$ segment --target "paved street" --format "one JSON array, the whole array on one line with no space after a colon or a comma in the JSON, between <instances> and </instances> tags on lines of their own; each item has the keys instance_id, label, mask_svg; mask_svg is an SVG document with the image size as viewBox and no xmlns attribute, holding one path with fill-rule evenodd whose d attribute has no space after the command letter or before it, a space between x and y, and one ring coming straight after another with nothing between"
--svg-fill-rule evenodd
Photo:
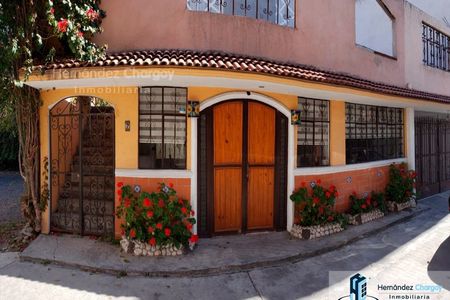
<instances>
[{"instance_id":1,"label":"paved street","mask_svg":"<svg viewBox=\"0 0 450 300\"><path fill-rule=\"evenodd\" d=\"M19 262L15 253L0 254L0 299L165 299L337 299L348 294L348 283L340 271L348 271L349 275L359 272L369 279L369 295L375 295L380 299L389 299L386 294L377 293L376 284L410 284L424 286L433 286L437 284L445 288L438 292L425 294L432 299L450 299L450 219L446 194L424 202L432 208L407 222L396 225L387 230L335 251L296 263L273 268L259 269L246 272L209 277L191 278L175 278L115 277L107 275L95 274L48 265ZM333 285L329 286L330 274Z\"/></svg>"}]
</instances>

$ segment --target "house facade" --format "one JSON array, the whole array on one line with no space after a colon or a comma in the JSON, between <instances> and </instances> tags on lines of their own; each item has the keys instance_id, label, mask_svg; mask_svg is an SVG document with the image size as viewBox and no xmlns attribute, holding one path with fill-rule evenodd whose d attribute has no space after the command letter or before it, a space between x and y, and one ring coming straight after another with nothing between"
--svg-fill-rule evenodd
<instances>
[{"instance_id":1,"label":"house facade","mask_svg":"<svg viewBox=\"0 0 450 300\"><path fill-rule=\"evenodd\" d=\"M120 0L110 0L102 5L108 16L103 22L104 32L96 38L96 43L109 45L108 57L95 63L66 61L46 66L45 73L32 75L27 84L40 89L43 104L40 113L41 158L43 171L48 158L48 181L42 175L41 184L49 186L51 195L48 208L43 217L44 232L59 231L87 234L107 234L120 236L120 221L114 214L119 201L115 186L119 181L132 186L135 191L155 191L161 182L172 184L180 196L190 200L198 222L194 230L204 237L227 233L242 233L263 230L290 230L294 222L294 206L288 196L304 183L335 185L339 193L335 209L343 212L349 208L349 195L354 191L361 194L385 190L389 164L404 162L418 171L418 189L422 197L450 188L450 28L406 2L393 0L291 1L135 0L124 6Z\"/></svg>"}]
</instances>

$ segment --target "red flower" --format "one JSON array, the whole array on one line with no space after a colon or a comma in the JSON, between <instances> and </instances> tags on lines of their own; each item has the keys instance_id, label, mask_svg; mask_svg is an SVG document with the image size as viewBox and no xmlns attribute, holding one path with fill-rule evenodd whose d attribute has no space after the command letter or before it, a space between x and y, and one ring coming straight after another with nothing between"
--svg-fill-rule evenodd
<instances>
[{"instance_id":1,"label":"red flower","mask_svg":"<svg viewBox=\"0 0 450 300\"><path fill-rule=\"evenodd\" d=\"M195 211L193 210L191 210L191 216L195 216Z\"/></svg>"},{"instance_id":2,"label":"red flower","mask_svg":"<svg viewBox=\"0 0 450 300\"><path fill-rule=\"evenodd\" d=\"M367 207L368 206L372 205L371 204L371 199L369 196L366 200Z\"/></svg>"},{"instance_id":3,"label":"red flower","mask_svg":"<svg viewBox=\"0 0 450 300\"><path fill-rule=\"evenodd\" d=\"M328 190L325 194L326 197L329 198L331 197L330 191L329 193Z\"/></svg>"},{"instance_id":4,"label":"red flower","mask_svg":"<svg viewBox=\"0 0 450 300\"><path fill-rule=\"evenodd\" d=\"M118 201L121 202L122 200L121 196L118 196Z\"/></svg>"},{"instance_id":5,"label":"red flower","mask_svg":"<svg viewBox=\"0 0 450 300\"><path fill-rule=\"evenodd\" d=\"M148 233L152 234L154 232L154 228L151 226L149 226L148 229Z\"/></svg>"},{"instance_id":6,"label":"red flower","mask_svg":"<svg viewBox=\"0 0 450 300\"><path fill-rule=\"evenodd\" d=\"M172 188L173 188L174 184L173 186L173 183L169 183L169 187Z\"/></svg>"},{"instance_id":7,"label":"red flower","mask_svg":"<svg viewBox=\"0 0 450 300\"><path fill-rule=\"evenodd\" d=\"M303 181L301 184L301 185L303 188L306 187L306 182Z\"/></svg>"},{"instance_id":8,"label":"red flower","mask_svg":"<svg viewBox=\"0 0 450 300\"><path fill-rule=\"evenodd\" d=\"M126 198L124 204L125 207L128 208L131 206L131 200L128 198Z\"/></svg>"},{"instance_id":9,"label":"red flower","mask_svg":"<svg viewBox=\"0 0 450 300\"><path fill-rule=\"evenodd\" d=\"M151 206L151 202L149 198L145 198L143 201L143 206L147 208Z\"/></svg>"},{"instance_id":10,"label":"red flower","mask_svg":"<svg viewBox=\"0 0 450 300\"><path fill-rule=\"evenodd\" d=\"M154 215L153 211L147 211L147 216L148 218L152 218Z\"/></svg>"},{"instance_id":11,"label":"red flower","mask_svg":"<svg viewBox=\"0 0 450 300\"><path fill-rule=\"evenodd\" d=\"M183 208L182 206L181 211L185 216L188 212L187 209L184 207Z\"/></svg>"},{"instance_id":12,"label":"red flower","mask_svg":"<svg viewBox=\"0 0 450 300\"><path fill-rule=\"evenodd\" d=\"M155 246L156 244L156 240L153 236L149 241L149 243L151 246Z\"/></svg>"},{"instance_id":13,"label":"red flower","mask_svg":"<svg viewBox=\"0 0 450 300\"><path fill-rule=\"evenodd\" d=\"M166 237L170 237L171 233L171 230L169 228L165 228L164 233Z\"/></svg>"},{"instance_id":14,"label":"red flower","mask_svg":"<svg viewBox=\"0 0 450 300\"><path fill-rule=\"evenodd\" d=\"M62 20L57 23L57 27L60 32L66 32L67 30L68 24L68 20L64 19Z\"/></svg>"},{"instance_id":15,"label":"red flower","mask_svg":"<svg viewBox=\"0 0 450 300\"><path fill-rule=\"evenodd\" d=\"M313 200L313 204L318 205L320 203L320 199L316 197L314 197Z\"/></svg>"},{"instance_id":16,"label":"red flower","mask_svg":"<svg viewBox=\"0 0 450 300\"><path fill-rule=\"evenodd\" d=\"M136 233L135 229L131 229L129 235L131 238L135 238L136 237Z\"/></svg>"},{"instance_id":17,"label":"red flower","mask_svg":"<svg viewBox=\"0 0 450 300\"><path fill-rule=\"evenodd\" d=\"M333 192L336 190L336 186L335 185L331 185L329 189L332 193Z\"/></svg>"},{"instance_id":18,"label":"red flower","mask_svg":"<svg viewBox=\"0 0 450 300\"><path fill-rule=\"evenodd\" d=\"M121 231L121 236L124 236L125 234L125 230L123 228Z\"/></svg>"},{"instance_id":19,"label":"red flower","mask_svg":"<svg viewBox=\"0 0 450 300\"><path fill-rule=\"evenodd\" d=\"M82 33L84 32L79 31L77 32L77 36L81 38L81 36L82 38L84 34Z\"/></svg>"},{"instance_id":20,"label":"red flower","mask_svg":"<svg viewBox=\"0 0 450 300\"><path fill-rule=\"evenodd\" d=\"M317 179L316 182L319 186L321 183L321 179Z\"/></svg>"},{"instance_id":21,"label":"red flower","mask_svg":"<svg viewBox=\"0 0 450 300\"><path fill-rule=\"evenodd\" d=\"M325 207L321 206L319 208L319 213L321 216L324 212L324 208Z\"/></svg>"},{"instance_id":22,"label":"red flower","mask_svg":"<svg viewBox=\"0 0 450 300\"><path fill-rule=\"evenodd\" d=\"M54 15L55 10L54 10L53 6L50 10L50 14Z\"/></svg>"},{"instance_id":23,"label":"red flower","mask_svg":"<svg viewBox=\"0 0 450 300\"><path fill-rule=\"evenodd\" d=\"M121 188L123 186L123 182L118 182L117 185L118 188Z\"/></svg>"},{"instance_id":24,"label":"red flower","mask_svg":"<svg viewBox=\"0 0 450 300\"><path fill-rule=\"evenodd\" d=\"M162 208L165 206L164 200L160 199L159 198L158 205L161 209Z\"/></svg>"},{"instance_id":25,"label":"red flower","mask_svg":"<svg viewBox=\"0 0 450 300\"><path fill-rule=\"evenodd\" d=\"M96 20L99 16L99 14L91 8L86 12L86 16L92 21Z\"/></svg>"},{"instance_id":26,"label":"red flower","mask_svg":"<svg viewBox=\"0 0 450 300\"><path fill-rule=\"evenodd\" d=\"M162 230L163 226L161 223L157 223L156 226L157 229Z\"/></svg>"},{"instance_id":27,"label":"red flower","mask_svg":"<svg viewBox=\"0 0 450 300\"><path fill-rule=\"evenodd\" d=\"M199 239L198 236L199 235L192 235L189 240L189 242L193 243L197 243Z\"/></svg>"},{"instance_id":28,"label":"red flower","mask_svg":"<svg viewBox=\"0 0 450 300\"><path fill-rule=\"evenodd\" d=\"M334 218L333 216L329 216L327 220L329 221L327 222L331 222L335 219Z\"/></svg>"},{"instance_id":29,"label":"red flower","mask_svg":"<svg viewBox=\"0 0 450 300\"><path fill-rule=\"evenodd\" d=\"M356 191L354 191L353 190L352 195L356 197L357 195Z\"/></svg>"},{"instance_id":30,"label":"red flower","mask_svg":"<svg viewBox=\"0 0 450 300\"><path fill-rule=\"evenodd\" d=\"M180 198L178 201L179 204L184 204L184 201Z\"/></svg>"},{"instance_id":31,"label":"red flower","mask_svg":"<svg viewBox=\"0 0 450 300\"><path fill-rule=\"evenodd\" d=\"M340 194L336 191L334 194L335 197L338 197L339 195Z\"/></svg>"},{"instance_id":32,"label":"red flower","mask_svg":"<svg viewBox=\"0 0 450 300\"><path fill-rule=\"evenodd\" d=\"M412 178L416 178L417 174L416 172L412 172L411 176Z\"/></svg>"},{"instance_id":33,"label":"red flower","mask_svg":"<svg viewBox=\"0 0 450 300\"><path fill-rule=\"evenodd\" d=\"M191 231L193 226L192 225L191 223L187 222L186 225L187 230L190 231Z\"/></svg>"},{"instance_id":34,"label":"red flower","mask_svg":"<svg viewBox=\"0 0 450 300\"><path fill-rule=\"evenodd\" d=\"M362 209L366 209L367 208L366 204L362 204L361 207Z\"/></svg>"},{"instance_id":35,"label":"red flower","mask_svg":"<svg viewBox=\"0 0 450 300\"><path fill-rule=\"evenodd\" d=\"M122 195L122 191L120 190L118 190L117 193L120 197Z\"/></svg>"}]
</instances>

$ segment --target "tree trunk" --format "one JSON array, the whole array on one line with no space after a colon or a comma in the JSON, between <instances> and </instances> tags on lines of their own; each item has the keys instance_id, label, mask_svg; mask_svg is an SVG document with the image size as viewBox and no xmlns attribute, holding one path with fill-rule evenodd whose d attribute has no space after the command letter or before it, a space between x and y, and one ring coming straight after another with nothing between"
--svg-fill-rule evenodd
<instances>
[{"instance_id":1,"label":"tree trunk","mask_svg":"<svg viewBox=\"0 0 450 300\"><path fill-rule=\"evenodd\" d=\"M39 151L39 114L40 100L38 91L30 87L24 86L23 88L15 87L13 92L16 106L16 115L20 148L19 155L19 163L20 171L25 183L25 194L22 198L24 209L22 210L24 217L27 221L28 225L32 227L37 234L41 231L41 216L39 188L40 187L39 178L39 168L40 164Z\"/></svg>"}]
</instances>

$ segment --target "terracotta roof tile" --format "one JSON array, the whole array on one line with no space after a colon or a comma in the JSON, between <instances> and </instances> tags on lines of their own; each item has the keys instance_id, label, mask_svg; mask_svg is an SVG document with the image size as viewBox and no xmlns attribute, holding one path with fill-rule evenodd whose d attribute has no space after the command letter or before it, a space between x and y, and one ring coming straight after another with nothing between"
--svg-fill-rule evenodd
<instances>
[{"instance_id":1,"label":"terracotta roof tile","mask_svg":"<svg viewBox=\"0 0 450 300\"><path fill-rule=\"evenodd\" d=\"M149 51L136 51L120 53L113 53L96 62L83 62L72 60L64 60L51 64L35 67L47 70L86 67L95 67L99 66L103 67L123 65L136 66L163 66L198 67L212 69L225 69L235 71L264 73L270 74L303 80L319 82L356 88L398 96L407 97L445 103L450 103L450 96L435 94L391 85L367 80L354 76L341 73L321 70L314 67L288 63L276 62L264 59L231 54L215 51L208 51L204 52L185 50L151 50Z\"/></svg>"}]
</instances>

